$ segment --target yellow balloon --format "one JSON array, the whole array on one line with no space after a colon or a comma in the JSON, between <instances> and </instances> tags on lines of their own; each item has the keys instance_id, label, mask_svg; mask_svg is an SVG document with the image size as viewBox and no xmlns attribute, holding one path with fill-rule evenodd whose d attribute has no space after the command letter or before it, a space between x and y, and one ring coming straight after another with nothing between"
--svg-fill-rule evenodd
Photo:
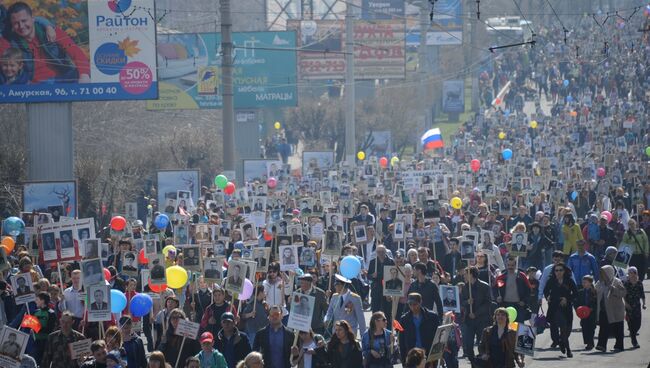
<instances>
[{"instance_id":1,"label":"yellow balloon","mask_svg":"<svg viewBox=\"0 0 650 368\"><path fill-rule=\"evenodd\" d=\"M502 132L501 131L498 135L499 139L503 140L504 139L506 138L506 133Z\"/></svg>"},{"instance_id":2,"label":"yellow balloon","mask_svg":"<svg viewBox=\"0 0 650 368\"><path fill-rule=\"evenodd\" d=\"M509 329L517 331L518 329L518 322L511 322L509 325Z\"/></svg>"},{"instance_id":3,"label":"yellow balloon","mask_svg":"<svg viewBox=\"0 0 650 368\"><path fill-rule=\"evenodd\" d=\"M172 245L168 245L163 248L162 253L165 256L163 257L167 257L168 254L170 250L176 252L176 248Z\"/></svg>"},{"instance_id":4,"label":"yellow balloon","mask_svg":"<svg viewBox=\"0 0 650 368\"><path fill-rule=\"evenodd\" d=\"M400 161L398 157L394 156L393 156L390 161L391 165L392 166L396 166L399 162Z\"/></svg>"},{"instance_id":5,"label":"yellow balloon","mask_svg":"<svg viewBox=\"0 0 650 368\"><path fill-rule=\"evenodd\" d=\"M534 120L530 122L530 126L532 129L536 129L538 126L538 125L537 121Z\"/></svg>"},{"instance_id":6,"label":"yellow balloon","mask_svg":"<svg viewBox=\"0 0 650 368\"><path fill-rule=\"evenodd\" d=\"M357 154L357 158L362 161L366 158L364 157L366 157L364 152L363 151L359 151Z\"/></svg>"},{"instance_id":7,"label":"yellow balloon","mask_svg":"<svg viewBox=\"0 0 650 368\"><path fill-rule=\"evenodd\" d=\"M186 270L182 266L174 265L176 266L171 266L166 269L167 285L173 289L177 289L183 287L187 283L188 279L188 275Z\"/></svg>"},{"instance_id":8,"label":"yellow balloon","mask_svg":"<svg viewBox=\"0 0 650 368\"><path fill-rule=\"evenodd\" d=\"M278 121L277 120L274 124L274 128L277 130L281 129L281 123Z\"/></svg>"},{"instance_id":9,"label":"yellow balloon","mask_svg":"<svg viewBox=\"0 0 650 368\"><path fill-rule=\"evenodd\" d=\"M450 202L451 202L451 204L452 208L456 209L460 209L462 206L462 200L458 197L453 197Z\"/></svg>"}]
</instances>

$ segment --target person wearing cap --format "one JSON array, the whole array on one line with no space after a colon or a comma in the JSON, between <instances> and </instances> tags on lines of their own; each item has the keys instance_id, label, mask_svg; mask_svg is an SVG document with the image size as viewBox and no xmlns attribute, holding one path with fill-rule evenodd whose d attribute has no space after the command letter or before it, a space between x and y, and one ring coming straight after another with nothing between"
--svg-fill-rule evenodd
<instances>
[{"instance_id":1,"label":"person wearing cap","mask_svg":"<svg viewBox=\"0 0 650 368\"><path fill-rule=\"evenodd\" d=\"M421 348L428 351L432 344L436 330L440 324L440 318L434 313L422 306L422 295L418 293L409 293L407 300L409 309L400 319L399 321L404 330L399 336L399 342L401 357L402 361L406 361L406 354L413 348Z\"/></svg>"},{"instance_id":2,"label":"person wearing cap","mask_svg":"<svg viewBox=\"0 0 650 368\"><path fill-rule=\"evenodd\" d=\"M580 289L582 277L586 275L592 275L595 281L598 282L599 268L598 263L595 257L585 249L586 245L586 240L577 240L577 251L568 258L567 265L572 270L573 280Z\"/></svg>"},{"instance_id":3,"label":"person wearing cap","mask_svg":"<svg viewBox=\"0 0 650 368\"><path fill-rule=\"evenodd\" d=\"M132 328L133 322L131 316L122 316L119 321L120 331L122 339L122 347L126 354L127 367L132 368L147 368L147 360L146 358L144 344L142 340L139 336L132 332Z\"/></svg>"},{"instance_id":4,"label":"person wearing cap","mask_svg":"<svg viewBox=\"0 0 650 368\"><path fill-rule=\"evenodd\" d=\"M299 277L299 288L297 292L302 294L309 295L315 298L311 326L313 331L318 334L323 334L325 330L324 318L328 308L328 304L326 295L324 291L313 284L314 277L309 273L306 273Z\"/></svg>"},{"instance_id":5,"label":"person wearing cap","mask_svg":"<svg viewBox=\"0 0 650 368\"><path fill-rule=\"evenodd\" d=\"M227 368L228 366L224 357L218 350L213 347L214 341L213 335L209 332L204 332L200 337L199 341L201 345L201 350L196 356L199 360L200 368Z\"/></svg>"},{"instance_id":6,"label":"person wearing cap","mask_svg":"<svg viewBox=\"0 0 650 368\"><path fill-rule=\"evenodd\" d=\"M221 322L221 329L216 336L213 343L213 346L220 351L223 355L229 368L234 368L240 360L244 359L251 350L251 345L247 336L236 327L234 315L230 312L226 312L221 315L220 324Z\"/></svg>"},{"instance_id":7,"label":"person wearing cap","mask_svg":"<svg viewBox=\"0 0 650 368\"><path fill-rule=\"evenodd\" d=\"M348 322L356 335L358 330L362 335L366 330L366 325L365 318L363 313L361 297L357 294L350 291L349 288L352 282L348 279L339 274L335 274L335 288L337 292L333 294L324 320L326 325L332 324L332 333L334 332L335 322L340 320L344 320Z\"/></svg>"},{"instance_id":8,"label":"person wearing cap","mask_svg":"<svg viewBox=\"0 0 650 368\"><path fill-rule=\"evenodd\" d=\"M269 324L264 328L257 332L253 346L253 350L261 353L266 364L274 368L290 368L290 362L291 350L294 333L282 324L282 309L278 306L272 306L269 311Z\"/></svg>"},{"instance_id":9,"label":"person wearing cap","mask_svg":"<svg viewBox=\"0 0 650 368\"><path fill-rule=\"evenodd\" d=\"M106 355L106 368L114 368L121 367L123 366L119 351L115 350L110 350Z\"/></svg>"}]
</instances>

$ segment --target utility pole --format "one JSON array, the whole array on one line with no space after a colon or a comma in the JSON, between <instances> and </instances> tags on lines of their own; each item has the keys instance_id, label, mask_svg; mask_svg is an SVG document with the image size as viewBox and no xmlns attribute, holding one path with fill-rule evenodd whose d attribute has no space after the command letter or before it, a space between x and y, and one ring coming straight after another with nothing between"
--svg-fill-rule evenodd
<instances>
[{"instance_id":1,"label":"utility pole","mask_svg":"<svg viewBox=\"0 0 650 368\"><path fill-rule=\"evenodd\" d=\"M222 88L223 105L222 110L223 132L223 167L224 171L235 171L235 149L234 118L233 83L233 57L232 26L230 0L220 0L221 22L221 38L222 60Z\"/></svg>"},{"instance_id":2,"label":"utility pole","mask_svg":"<svg viewBox=\"0 0 650 368\"><path fill-rule=\"evenodd\" d=\"M427 34L430 23L428 7L428 0L420 0L420 22L419 26L420 30L420 35L418 53L418 71L419 85L420 109L423 115L424 122L423 127L423 131L430 129L433 122L433 119L427 84L428 67L427 58Z\"/></svg>"},{"instance_id":3,"label":"utility pole","mask_svg":"<svg viewBox=\"0 0 650 368\"><path fill-rule=\"evenodd\" d=\"M346 53L345 57L346 61L345 90L346 105L345 116L345 161L352 166L355 162L356 141L355 132L356 128L355 115L355 83L354 60L354 21L353 8L349 2L346 6L345 28L346 40Z\"/></svg>"}]
</instances>

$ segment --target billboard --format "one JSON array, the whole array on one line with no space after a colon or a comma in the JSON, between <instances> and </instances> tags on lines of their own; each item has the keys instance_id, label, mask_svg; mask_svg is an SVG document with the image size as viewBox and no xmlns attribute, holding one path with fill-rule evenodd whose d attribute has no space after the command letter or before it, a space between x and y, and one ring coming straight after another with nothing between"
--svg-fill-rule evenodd
<instances>
[{"instance_id":1,"label":"billboard","mask_svg":"<svg viewBox=\"0 0 650 368\"><path fill-rule=\"evenodd\" d=\"M156 40L154 0L113 0L63 1L34 0L26 2L3 1L3 14L6 6L5 28L0 36L0 62L4 65L0 70L0 101L6 103L24 103L70 101L152 99L158 95L155 49Z\"/></svg>"},{"instance_id":2,"label":"billboard","mask_svg":"<svg viewBox=\"0 0 650 368\"><path fill-rule=\"evenodd\" d=\"M461 0L439 0L434 3L432 23L435 26L427 32L427 45L461 45L463 35L462 4Z\"/></svg>"},{"instance_id":3,"label":"billboard","mask_svg":"<svg viewBox=\"0 0 650 368\"><path fill-rule=\"evenodd\" d=\"M159 34L156 51L158 60L160 84L160 95L158 100L147 101L147 109L154 110L181 109L220 109L223 104L221 80L221 33L190 33L188 34ZM297 106L296 65L296 32L244 32L233 33L234 53L234 66L233 75L235 108L255 108Z\"/></svg>"},{"instance_id":4,"label":"billboard","mask_svg":"<svg viewBox=\"0 0 650 368\"><path fill-rule=\"evenodd\" d=\"M23 212L51 213L57 221L60 216L71 217L77 217L77 192L76 181L46 181L42 182L25 182L23 185Z\"/></svg>"},{"instance_id":5,"label":"billboard","mask_svg":"<svg viewBox=\"0 0 650 368\"><path fill-rule=\"evenodd\" d=\"M354 35L355 79L402 79L405 75L405 26L404 19L398 20L380 20L374 21L356 20L354 26ZM346 67L345 54L345 32L344 21L336 20L300 21L288 21L288 28L298 30L299 39L298 66L300 78L305 79L344 79Z\"/></svg>"},{"instance_id":6,"label":"billboard","mask_svg":"<svg viewBox=\"0 0 650 368\"><path fill-rule=\"evenodd\" d=\"M392 19L392 17L403 18L405 13L405 0L362 0L362 19L370 20L385 19Z\"/></svg>"},{"instance_id":7,"label":"billboard","mask_svg":"<svg viewBox=\"0 0 650 368\"><path fill-rule=\"evenodd\" d=\"M464 80L448 80L443 82L442 107L443 112L448 113L460 113L464 112L465 108L464 95Z\"/></svg>"}]
</instances>

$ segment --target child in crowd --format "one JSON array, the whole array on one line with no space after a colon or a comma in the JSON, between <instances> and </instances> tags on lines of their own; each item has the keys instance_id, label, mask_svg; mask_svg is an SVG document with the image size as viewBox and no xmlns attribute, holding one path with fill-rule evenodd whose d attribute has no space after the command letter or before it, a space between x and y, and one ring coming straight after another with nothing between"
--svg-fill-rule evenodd
<instances>
[{"instance_id":1,"label":"child in crowd","mask_svg":"<svg viewBox=\"0 0 650 368\"><path fill-rule=\"evenodd\" d=\"M590 308L591 312L587 318L581 319L580 324L582 329L583 341L586 346L584 349L588 351L594 348L594 337L596 325L597 296L595 288L593 287L594 279L592 275L585 275L582 279L582 289L578 291L575 304L576 309L582 306Z\"/></svg>"}]
</instances>

